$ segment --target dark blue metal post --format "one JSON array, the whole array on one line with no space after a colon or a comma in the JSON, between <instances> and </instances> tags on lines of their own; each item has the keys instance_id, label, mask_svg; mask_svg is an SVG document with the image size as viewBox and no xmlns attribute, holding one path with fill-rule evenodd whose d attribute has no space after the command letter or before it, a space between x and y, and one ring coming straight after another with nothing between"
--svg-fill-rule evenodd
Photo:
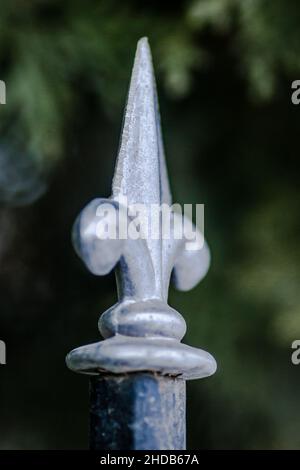
<instances>
[{"instance_id":1,"label":"dark blue metal post","mask_svg":"<svg viewBox=\"0 0 300 470\"><path fill-rule=\"evenodd\" d=\"M101 375L91 378L90 383L90 448L96 450L136 450L185 449L185 381L169 377L164 377L149 373L134 373L120 376L106 375Z\"/></svg>"}]
</instances>

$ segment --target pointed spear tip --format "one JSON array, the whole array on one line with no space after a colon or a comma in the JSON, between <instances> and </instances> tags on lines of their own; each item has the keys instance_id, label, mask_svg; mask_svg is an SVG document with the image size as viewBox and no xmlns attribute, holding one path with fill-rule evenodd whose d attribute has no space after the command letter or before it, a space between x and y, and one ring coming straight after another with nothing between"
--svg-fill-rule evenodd
<instances>
[{"instance_id":1,"label":"pointed spear tip","mask_svg":"<svg viewBox=\"0 0 300 470\"><path fill-rule=\"evenodd\" d=\"M152 56L150 47L148 37L143 37L138 40L137 45L135 57L135 67L139 66L143 63L143 67L152 68L153 70L152 60Z\"/></svg>"},{"instance_id":2,"label":"pointed spear tip","mask_svg":"<svg viewBox=\"0 0 300 470\"><path fill-rule=\"evenodd\" d=\"M147 36L138 40L130 84L119 150L113 183L113 195L122 194L128 196L128 203L139 203L170 202L171 200L166 168L160 125L160 120L154 71L151 52Z\"/></svg>"},{"instance_id":3,"label":"pointed spear tip","mask_svg":"<svg viewBox=\"0 0 300 470\"><path fill-rule=\"evenodd\" d=\"M147 36L144 36L140 38L137 43L137 49L144 47L147 47L145 48L150 49L149 40Z\"/></svg>"}]
</instances>

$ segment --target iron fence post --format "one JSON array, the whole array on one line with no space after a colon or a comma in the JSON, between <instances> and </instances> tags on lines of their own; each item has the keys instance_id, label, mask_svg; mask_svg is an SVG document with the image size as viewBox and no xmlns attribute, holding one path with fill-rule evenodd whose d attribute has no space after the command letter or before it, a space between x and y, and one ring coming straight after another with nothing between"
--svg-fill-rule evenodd
<instances>
[{"instance_id":1,"label":"iron fence post","mask_svg":"<svg viewBox=\"0 0 300 470\"><path fill-rule=\"evenodd\" d=\"M217 363L209 353L180 343L187 329L183 317L167 303L169 281L171 277L176 287L182 290L189 290L204 277L209 266L209 251L205 241L202 248L192 252L186 249L185 239L165 239L159 227L159 237L148 236L137 238L99 237L98 224L105 208L109 224L114 228L119 228L120 221L113 217L113 213L123 214L125 196L128 205L143 204L146 220L150 219L152 205L164 205L171 207L172 203L167 174L161 132L157 96L150 49L146 38L142 38L138 44L128 96L120 147L113 182L111 199L94 199L85 207L75 222L73 236L75 249L90 271L97 275L103 275L116 268L119 302L101 315L99 328L104 340L75 349L69 353L66 360L69 368L77 372L90 374L90 448L99 450L126 449L185 449L185 380L205 377L215 373ZM174 223L179 216L172 212L171 216ZM126 213L128 219L131 223L134 218Z\"/></svg>"}]
</instances>

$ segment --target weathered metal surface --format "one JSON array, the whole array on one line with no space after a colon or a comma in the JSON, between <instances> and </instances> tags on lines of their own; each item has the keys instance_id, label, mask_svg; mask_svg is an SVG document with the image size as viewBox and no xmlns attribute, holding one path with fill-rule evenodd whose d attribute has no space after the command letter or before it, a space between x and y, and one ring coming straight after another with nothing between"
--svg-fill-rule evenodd
<instances>
[{"instance_id":1,"label":"weathered metal surface","mask_svg":"<svg viewBox=\"0 0 300 470\"><path fill-rule=\"evenodd\" d=\"M162 450L185 449L185 381L169 377L164 377L152 374L140 373L119 376L103 375L92 377L90 381L90 448L94 450Z\"/></svg>"},{"instance_id":2,"label":"weathered metal surface","mask_svg":"<svg viewBox=\"0 0 300 470\"><path fill-rule=\"evenodd\" d=\"M113 184L113 193L110 199L95 199L84 208L75 223L73 235L75 249L90 271L97 275L103 275L116 268L119 302L101 315L99 329L105 340L75 349L67 357L67 363L70 369L83 373L96 374L100 372L121 373L147 371L177 376L186 379L200 378L213 374L216 369L216 362L208 352L179 343L186 331L186 325L182 316L167 304L169 282L171 277L176 287L181 290L187 290L195 286L205 275L209 266L210 256L206 243L196 251L187 251L185 239L164 239L161 235L155 239L148 237L144 239L101 239L97 236L98 208L108 204L119 212L123 210L121 197L126 196L129 204L142 202L146 208L146 217L150 217L150 204L172 204L164 155L155 82L150 51L147 38L139 40L130 86L120 147ZM181 216L172 212L173 224ZM119 224L112 216L111 224ZM202 240L199 232L197 240Z\"/></svg>"}]
</instances>

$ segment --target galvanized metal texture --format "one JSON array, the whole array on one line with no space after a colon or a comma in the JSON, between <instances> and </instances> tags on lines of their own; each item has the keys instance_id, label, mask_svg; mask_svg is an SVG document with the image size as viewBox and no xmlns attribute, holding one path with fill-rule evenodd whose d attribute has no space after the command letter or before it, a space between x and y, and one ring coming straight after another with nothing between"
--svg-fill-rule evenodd
<instances>
[{"instance_id":1,"label":"galvanized metal texture","mask_svg":"<svg viewBox=\"0 0 300 470\"><path fill-rule=\"evenodd\" d=\"M195 251L187 251L185 238L166 240L161 236L156 239L149 237L145 239L99 239L96 234L97 218L97 209L108 203L118 211L122 210L121 197L126 196L129 204L140 203L146 206L146 217L150 217L151 204L172 204L164 155L155 81L150 50L147 39L143 37L138 44L129 91L120 146L113 183L111 199L95 199L84 208L75 223L73 237L75 249L90 271L97 275L103 275L116 268L119 302L101 315L98 328L105 340L77 348L69 353L66 360L69 368L78 372L92 374L103 372L119 374L130 372L147 371L189 379L201 378L213 374L216 369L216 362L210 354L202 350L185 345L180 342L186 331L186 325L182 316L167 304L169 282L171 278L178 289L187 290L195 286L205 275L209 266L210 256L207 244ZM180 215L173 213L174 223ZM112 217L112 223L117 223Z\"/></svg>"}]
</instances>

